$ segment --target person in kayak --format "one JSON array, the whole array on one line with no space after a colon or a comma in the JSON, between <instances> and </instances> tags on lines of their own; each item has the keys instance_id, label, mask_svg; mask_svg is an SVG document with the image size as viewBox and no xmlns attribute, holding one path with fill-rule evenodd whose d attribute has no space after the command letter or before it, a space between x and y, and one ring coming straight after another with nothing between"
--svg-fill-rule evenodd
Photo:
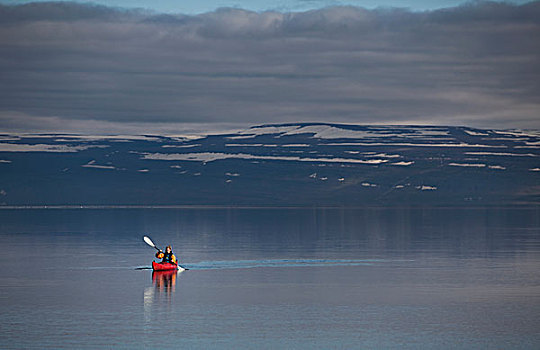
<instances>
[{"instance_id":1,"label":"person in kayak","mask_svg":"<svg viewBox=\"0 0 540 350\"><path fill-rule=\"evenodd\" d=\"M165 252L164 252L160 250L155 254L158 259L162 259L162 263L166 263L177 264L177 260L175 256L172 251L172 246L168 245L165 250Z\"/></svg>"}]
</instances>

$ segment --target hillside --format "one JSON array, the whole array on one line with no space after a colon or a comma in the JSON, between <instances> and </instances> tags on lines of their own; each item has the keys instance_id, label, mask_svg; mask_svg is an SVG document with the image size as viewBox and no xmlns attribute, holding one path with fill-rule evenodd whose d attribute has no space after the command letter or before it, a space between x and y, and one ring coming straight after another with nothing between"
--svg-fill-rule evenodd
<instances>
[{"instance_id":1,"label":"hillside","mask_svg":"<svg viewBox=\"0 0 540 350\"><path fill-rule=\"evenodd\" d=\"M272 206L439 205L511 205L540 204L540 133L514 130L485 130L462 127L424 126L366 126L318 123L259 125L233 133L192 137L172 136L115 136L0 134L0 203L5 206L24 205L249 205Z\"/></svg>"}]
</instances>

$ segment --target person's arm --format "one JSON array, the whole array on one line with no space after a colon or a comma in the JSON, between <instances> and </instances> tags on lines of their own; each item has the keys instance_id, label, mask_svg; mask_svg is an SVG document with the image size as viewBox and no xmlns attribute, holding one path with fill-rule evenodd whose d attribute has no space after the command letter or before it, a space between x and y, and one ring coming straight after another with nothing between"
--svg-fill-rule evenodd
<instances>
[{"instance_id":1,"label":"person's arm","mask_svg":"<svg viewBox=\"0 0 540 350\"><path fill-rule=\"evenodd\" d=\"M155 257L156 255L156 258L161 259L164 257L164 253L160 250L156 253Z\"/></svg>"},{"instance_id":2,"label":"person's arm","mask_svg":"<svg viewBox=\"0 0 540 350\"><path fill-rule=\"evenodd\" d=\"M171 262L175 264L177 264L177 260L175 255L173 253L171 256Z\"/></svg>"}]
</instances>

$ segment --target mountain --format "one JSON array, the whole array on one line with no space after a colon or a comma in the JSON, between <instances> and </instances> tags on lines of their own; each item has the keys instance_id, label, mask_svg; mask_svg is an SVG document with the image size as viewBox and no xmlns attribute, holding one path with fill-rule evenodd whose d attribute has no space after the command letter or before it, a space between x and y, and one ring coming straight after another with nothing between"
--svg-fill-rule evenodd
<instances>
[{"instance_id":1,"label":"mountain","mask_svg":"<svg viewBox=\"0 0 540 350\"><path fill-rule=\"evenodd\" d=\"M367 126L320 123L299 123L256 126L233 133L192 137L144 135L140 136L97 136L62 134L0 134L0 203L5 206L32 205L243 205L266 206L312 206L505 205L540 204L540 133L536 131L504 130L486 130L463 127L431 126Z\"/></svg>"}]
</instances>

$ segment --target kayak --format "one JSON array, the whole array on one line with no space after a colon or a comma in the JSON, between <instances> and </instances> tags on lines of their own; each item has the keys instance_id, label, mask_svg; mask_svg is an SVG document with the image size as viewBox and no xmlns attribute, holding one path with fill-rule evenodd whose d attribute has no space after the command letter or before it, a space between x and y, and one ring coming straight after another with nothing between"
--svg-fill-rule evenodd
<instances>
[{"instance_id":1,"label":"kayak","mask_svg":"<svg viewBox=\"0 0 540 350\"><path fill-rule=\"evenodd\" d=\"M152 269L155 271L163 271L180 270L184 270L183 268L175 264L167 263L158 263L154 261L152 261Z\"/></svg>"}]
</instances>

